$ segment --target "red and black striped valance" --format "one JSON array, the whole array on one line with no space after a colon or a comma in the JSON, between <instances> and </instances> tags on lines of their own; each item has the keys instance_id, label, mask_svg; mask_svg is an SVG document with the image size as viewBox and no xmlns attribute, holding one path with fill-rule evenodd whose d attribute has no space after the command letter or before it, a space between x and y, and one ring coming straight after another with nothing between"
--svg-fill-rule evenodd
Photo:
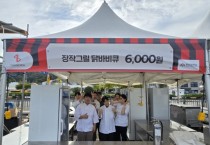
<instances>
[{"instance_id":1,"label":"red and black striped valance","mask_svg":"<svg viewBox=\"0 0 210 145\"><path fill-rule=\"evenodd\" d=\"M193 73L205 73L205 40L203 39L180 39L152 38L97 38L44 38L40 38L36 39L31 38L27 39L7 39L6 42L6 52L27 52L31 54L33 59L33 65L30 69L24 70L12 70L13 72L16 71L26 71L33 72L44 71L48 71L47 67L46 52L46 47L51 43L91 43L105 44L109 43L114 44L170 44L173 49L174 54L173 57L173 68L172 72L178 72L183 73L189 71L183 71L177 70L178 60L180 59L195 60L199 60L200 65L200 70L198 71L190 71ZM136 70L136 72L144 72L144 70ZM75 70L68 70L71 71L77 71ZM108 70L111 71L115 71L113 70ZM155 49L154 47L154 51L156 51ZM59 70L57 71L61 71L63 70Z\"/></svg>"}]
</instances>

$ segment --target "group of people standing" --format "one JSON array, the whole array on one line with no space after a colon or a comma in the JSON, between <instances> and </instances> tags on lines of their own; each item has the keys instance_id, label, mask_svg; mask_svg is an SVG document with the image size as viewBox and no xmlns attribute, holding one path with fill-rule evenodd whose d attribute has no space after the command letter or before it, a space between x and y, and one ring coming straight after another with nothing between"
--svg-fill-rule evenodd
<instances>
[{"instance_id":1,"label":"group of people standing","mask_svg":"<svg viewBox=\"0 0 210 145\"><path fill-rule=\"evenodd\" d=\"M95 92L90 93L86 93L83 98L79 92L77 92L75 97L76 99L73 105L76 109L75 114L75 118L77 122L76 124L76 128L78 133L77 137L77 141L95 141L96 139L96 133L98 130L99 140L102 141L126 141L127 139L128 113L129 115L129 106L127 102L127 97L126 95L117 93L113 99L111 101L107 96L101 97L101 93Z\"/></svg>"}]
</instances>

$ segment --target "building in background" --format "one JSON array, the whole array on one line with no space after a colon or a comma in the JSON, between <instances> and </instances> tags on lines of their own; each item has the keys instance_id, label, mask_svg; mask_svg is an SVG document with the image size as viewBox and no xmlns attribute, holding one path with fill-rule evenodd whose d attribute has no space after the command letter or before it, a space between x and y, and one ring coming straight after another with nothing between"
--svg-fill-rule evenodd
<instances>
[{"instance_id":1,"label":"building in background","mask_svg":"<svg viewBox=\"0 0 210 145\"><path fill-rule=\"evenodd\" d=\"M197 94L202 93L203 88L199 86L202 86L202 82L200 81L193 81L195 82L190 82L183 85L181 85L180 89L184 89L184 93L187 94Z\"/></svg>"}]
</instances>

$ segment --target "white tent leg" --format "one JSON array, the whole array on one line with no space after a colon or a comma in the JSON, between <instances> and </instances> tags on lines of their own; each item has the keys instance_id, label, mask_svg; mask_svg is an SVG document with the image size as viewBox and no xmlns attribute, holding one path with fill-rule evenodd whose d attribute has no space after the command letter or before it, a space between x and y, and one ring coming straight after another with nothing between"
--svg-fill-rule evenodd
<instances>
[{"instance_id":1,"label":"white tent leg","mask_svg":"<svg viewBox=\"0 0 210 145\"><path fill-rule=\"evenodd\" d=\"M208 101L208 113L209 115L208 116L210 121L210 89L209 91L210 85L210 49L209 51L210 47L210 42L208 45L208 41L210 41L210 40L206 40L205 50L206 52L206 67L205 82L205 89L206 97ZM210 127L209 129L209 135L210 133Z\"/></svg>"},{"instance_id":2,"label":"white tent leg","mask_svg":"<svg viewBox=\"0 0 210 145\"><path fill-rule=\"evenodd\" d=\"M205 74L205 89L206 87L205 91L208 103L208 113L209 115L208 116L210 121L210 90L207 88L210 88L210 78L209 74ZM209 135L210 133L210 127L209 129Z\"/></svg>"},{"instance_id":3,"label":"white tent leg","mask_svg":"<svg viewBox=\"0 0 210 145\"><path fill-rule=\"evenodd\" d=\"M142 84L143 82L143 87L145 91L145 96L146 102L145 100L146 108L146 119L149 124L150 121L149 114L150 116L149 111L149 106L148 101L149 103L148 99L148 95L147 84L145 76L145 73L142 73L143 80Z\"/></svg>"},{"instance_id":4,"label":"white tent leg","mask_svg":"<svg viewBox=\"0 0 210 145\"><path fill-rule=\"evenodd\" d=\"M25 91L25 82L26 78L26 74L24 71L23 76L23 80L22 84L23 82L22 87L22 92L21 101L21 105L20 116L19 125L22 125L23 111L23 107L24 99L25 93L24 95Z\"/></svg>"},{"instance_id":5,"label":"white tent leg","mask_svg":"<svg viewBox=\"0 0 210 145\"><path fill-rule=\"evenodd\" d=\"M1 82L1 88L0 103L0 145L2 145L3 132L4 116L4 108L5 104L6 92L6 76L7 78L6 74L6 70L4 66L4 61L2 67ZM6 46L5 39L4 42L4 52L5 52ZM3 54L5 55L5 53Z\"/></svg>"},{"instance_id":6,"label":"white tent leg","mask_svg":"<svg viewBox=\"0 0 210 145\"><path fill-rule=\"evenodd\" d=\"M23 75L22 89L21 101L21 105L20 116L19 125L22 125L23 113L23 106L25 95L25 88L26 76L26 72L24 72ZM28 33L29 35L28 31L29 33L29 24L27 24L27 33L26 38L28 38Z\"/></svg>"},{"instance_id":7,"label":"white tent leg","mask_svg":"<svg viewBox=\"0 0 210 145\"><path fill-rule=\"evenodd\" d=\"M82 95L83 91L83 81L81 81L81 86L80 84L81 88L81 91L80 91Z\"/></svg>"},{"instance_id":8,"label":"white tent leg","mask_svg":"<svg viewBox=\"0 0 210 145\"><path fill-rule=\"evenodd\" d=\"M179 90L179 79L175 80L177 81L177 93L178 105L180 103L180 99Z\"/></svg>"},{"instance_id":9,"label":"white tent leg","mask_svg":"<svg viewBox=\"0 0 210 145\"><path fill-rule=\"evenodd\" d=\"M131 120L132 122L131 117L131 112L132 114L131 109L129 109L129 137L130 137L132 125L131 124ZM128 82L127 91L128 95L127 93L128 96L126 97L130 100L131 95L130 97L130 91L131 85L129 81ZM129 106L131 106L131 101L129 101Z\"/></svg>"}]
</instances>

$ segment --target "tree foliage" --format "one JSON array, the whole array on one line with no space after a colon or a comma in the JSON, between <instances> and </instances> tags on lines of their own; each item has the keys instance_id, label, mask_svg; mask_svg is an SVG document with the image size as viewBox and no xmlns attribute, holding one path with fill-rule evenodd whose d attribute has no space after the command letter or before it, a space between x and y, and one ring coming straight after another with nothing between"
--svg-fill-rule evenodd
<instances>
[{"instance_id":1,"label":"tree foliage","mask_svg":"<svg viewBox=\"0 0 210 145\"><path fill-rule=\"evenodd\" d=\"M81 88L77 87L71 89L73 93L74 96L76 92L80 92L81 90Z\"/></svg>"},{"instance_id":2,"label":"tree foliage","mask_svg":"<svg viewBox=\"0 0 210 145\"><path fill-rule=\"evenodd\" d=\"M189 99L201 99L203 96L203 94L186 94L182 96L182 98ZM205 96L204 95L204 97L205 97Z\"/></svg>"},{"instance_id":3,"label":"tree foliage","mask_svg":"<svg viewBox=\"0 0 210 145\"><path fill-rule=\"evenodd\" d=\"M98 91L103 92L104 90L104 85L102 84L97 84L93 86L94 91Z\"/></svg>"},{"instance_id":4,"label":"tree foliage","mask_svg":"<svg viewBox=\"0 0 210 145\"><path fill-rule=\"evenodd\" d=\"M159 88L166 88L168 86L165 84L159 84Z\"/></svg>"},{"instance_id":5,"label":"tree foliage","mask_svg":"<svg viewBox=\"0 0 210 145\"><path fill-rule=\"evenodd\" d=\"M47 74L42 72L29 72L27 73L26 74L26 79L28 83L34 83L41 84L41 83L46 81L47 79ZM22 82L23 78L23 73L8 73L7 81L10 82ZM57 77L52 74L50 74L51 81L52 80L53 80L57 78Z\"/></svg>"},{"instance_id":6,"label":"tree foliage","mask_svg":"<svg viewBox=\"0 0 210 145\"><path fill-rule=\"evenodd\" d=\"M24 86L25 90L26 90L31 88L31 84L27 83L26 82ZM22 89L23 85L24 84L19 83L21 84L16 85L16 89L18 90Z\"/></svg>"},{"instance_id":7,"label":"tree foliage","mask_svg":"<svg viewBox=\"0 0 210 145\"><path fill-rule=\"evenodd\" d=\"M143 88L143 85L141 84L137 85L132 86L135 88Z\"/></svg>"},{"instance_id":8,"label":"tree foliage","mask_svg":"<svg viewBox=\"0 0 210 145\"><path fill-rule=\"evenodd\" d=\"M91 87L89 86L85 88L84 91L85 93L89 93L93 92L94 89Z\"/></svg>"}]
</instances>

